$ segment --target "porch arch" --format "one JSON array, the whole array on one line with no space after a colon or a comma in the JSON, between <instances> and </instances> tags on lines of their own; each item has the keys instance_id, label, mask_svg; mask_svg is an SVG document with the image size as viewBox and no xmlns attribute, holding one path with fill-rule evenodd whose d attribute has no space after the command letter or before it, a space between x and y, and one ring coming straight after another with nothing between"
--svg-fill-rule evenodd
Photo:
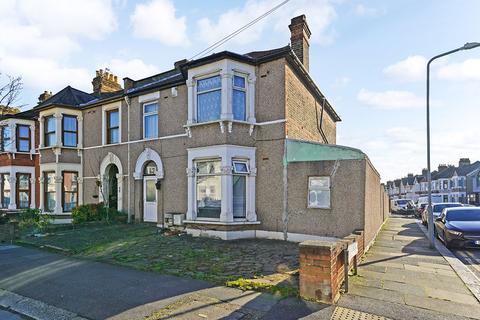
<instances>
[{"instance_id":1,"label":"porch arch","mask_svg":"<svg viewBox=\"0 0 480 320\"><path fill-rule=\"evenodd\" d=\"M143 179L143 172L144 166L147 162L152 161L156 164L157 168L156 175L157 179L163 179L164 175L163 166L160 155L154 150L149 148L145 148L145 149L139 156L136 162L134 176L135 180L139 180Z\"/></svg>"},{"instance_id":2,"label":"porch arch","mask_svg":"<svg viewBox=\"0 0 480 320\"><path fill-rule=\"evenodd\" d=\"M118 156L111 152L109 152L104 158L101 163L100 168L100 174L99 178L104 186L106 176L107 174L107 170L111 165L115 165L118 170L117 177L116 175L117 181L117 208L119 211L123 210L123 180L124 174L122 165L120 160ZM103 199L104 196L102 192L101 187L99 187L99 202L102 202L106 199Z\"/></svg>"}]
</instances>

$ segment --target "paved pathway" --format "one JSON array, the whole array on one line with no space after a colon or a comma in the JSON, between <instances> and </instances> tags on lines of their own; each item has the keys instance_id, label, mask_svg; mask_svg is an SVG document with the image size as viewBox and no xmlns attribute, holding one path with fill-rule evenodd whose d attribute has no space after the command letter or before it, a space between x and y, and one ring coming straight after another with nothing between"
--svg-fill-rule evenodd
<instances>
[{"instance_id":1,"label":"paved pathway","mask_svg":"<svg viewBox=\"0 0 480 320\"><path fill-rule=\"evenodd\" d=\"M350 291L340 299L339 306L383 316L394 319L463 319L467 318L480 319L480 304L444 258L434 249L430 249L424 234L413 218L392 216L387 222L359 267L359 275L350 278Z\"/></svg>"},{"instance_id":2,"label":"paved pathway","mask_svg":"<svg viewBox=\"0 0 480 320\"><path fill-rule=\"evenodd\" d=\"M75 259L35 249L13 246L0 246L0 307L6 305L20 313L32 316L33 309L44 314L38 319L74 319L78 316L90 319L144 319L148 316L157 315L151 319L163 318L179 319L297 319L311 314L322 309L331 310L328 306L292 298L280 300L272 295L223 287L215 287L207 282L135 270L107 264ZM321 319L330 319L328 313ZM45 315L45 309L49 309L49 314Z\"/></svg>"}]
</instances>

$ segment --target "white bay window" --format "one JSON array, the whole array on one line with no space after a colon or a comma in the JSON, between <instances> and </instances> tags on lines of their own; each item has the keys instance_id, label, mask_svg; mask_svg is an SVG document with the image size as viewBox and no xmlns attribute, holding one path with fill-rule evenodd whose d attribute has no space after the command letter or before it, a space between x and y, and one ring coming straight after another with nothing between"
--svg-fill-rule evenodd
<instances>
[{"instance_id":1,"label":"white bay window","mask_svg":"<svg viewBox=\"0 0 480 320\"><path fill-rule=\"evenodd\" d=\"M188 149L189 166L187 170L188 176L188 203L187 220L191 221L212 220L224 223L239 221L256 222L255 201L255 148L229 145L205 147Z\"/></svg>"},{"instance_id":2,"label":"white bay window","mask_svg":"<svg viewBox=\"0 0 480 320\"><path fill-rule=\"evenodd\" d=\"M255 70L254 66L236 61L225 59L212 63L192 68L188 70L188 120L187 125L217 121L222 122L233 122L238 121L242 122L255 123Z\"/></svg>"}]
</instances>

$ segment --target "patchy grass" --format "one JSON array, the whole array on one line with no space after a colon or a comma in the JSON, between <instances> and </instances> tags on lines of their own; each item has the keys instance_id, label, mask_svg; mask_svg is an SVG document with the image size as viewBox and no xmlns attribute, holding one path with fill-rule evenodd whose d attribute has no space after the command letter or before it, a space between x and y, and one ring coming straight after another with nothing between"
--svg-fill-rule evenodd
<instances>
[{"instance_id":1,"label":"patchy grass","mask_svg":"<svg viewBox=\"0 0 480 320\"><path fill-rule=\"evenodd\" d=\"M159 234L155 226L140 224L129 225L125 224L94 224L83 227L53 229L44 237L35 237L25 234L17 242L21 244L47 248L58 248L59 253L131 267L142 270L204 280L223 285L227 284L241 288L250 287L254 290L265 291L284 295L295 295L298 285L297 277L294 272L298 267L298 244L281 241L253 239L247 240L226 241L208 238L196 238L183 234Z\"/></svg>"}]
</instances>

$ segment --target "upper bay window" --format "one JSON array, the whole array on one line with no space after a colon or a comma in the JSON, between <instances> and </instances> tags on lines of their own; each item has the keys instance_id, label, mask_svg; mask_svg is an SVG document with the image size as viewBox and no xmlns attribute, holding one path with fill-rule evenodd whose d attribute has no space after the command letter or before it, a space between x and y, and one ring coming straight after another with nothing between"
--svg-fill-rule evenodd
<instances>
[{"instance_id":1,"label":"upper bay window","mask_svg":"<svg viewBox=\"0 0 480 320\"><path fill-rule=\"evenodd\" d=\"M45 147L50 147L55 145L56 143L56 123L55 118L52 114L52 116L45 117L44 124L44 141Z\"/></svg>"},{"instance_id":2,"label":"upper bay window","mask_svg":"<svg viewBox=\"0 0 480 320\"><path fill-rule=\"evenodd\" d=\"M63 145L67 147L76 147L77 145L77 116L65 115L63 117L62 123L63 137Z\"/></svg>"},{"instance_id":3,"label":"upper bay window","mask_svg":"<svg viewBox=\"0 0 480 320\"><path fill-rule=\"evenodd\" d=\"M29 152L30 150L30 126L26 125L17 125L17 151L22 152Z\"/></svg>"},{"instance_id":4,"label":"upper bay window","mask_svg":"<svg viewBox=\"0 0 480 320\"><path fill-rule=\"evenodd\" d=\"M145 103L143 106L143 112L144 134L144 139L158 138L158 123L159 125L158 116L158 105L155 101L154 103Z\"/></svg>"},{"instance_id":5,"label":"upper bay window","mask_svg":"<svg viewBox=\"0 0 480 320\"><path fill-rule=\"evenodd\" d=\"M10 149L11 137L11 128L8 126L6 125L1 127L1 138L2 138L0 146L2 152Z\"/></svg>"},{"instance_id":6,"label":"upper bay window","mask_svg":"<svg viewBox=\"0 0 480 320\"><path fill-rule=\"evenodd\" d=\"M221 96L221 79L220 75L215 76L203 79L197 81L197 122L204 122L216 120L220 120L222 106L221 105L222 101Z\"/></svg>"},{"instance_id":7,"label":"upper bay window","mask_svg":"<svg viewBox=\"0 0 480 320\"><path fill-rule=\"evenodd\" d=\"M188 70L188 120L187 124L201 123L217 121L227 122L244 121L251 123L255 123L255 67L251 65L228 59L213 62L213 63L192 68Z\"/></svg>"},{"instance_id":8,"label":"upper bay window","mask_svg":"<svg viewBox=\"0 0 480 320\"><path fill-rule=\"evenodd\" d=\"M107 124L106 122L107 127L106 131L107 137L107 144L110 144L119 143L120 139L120 120L119 116L120 114L118 109L113 109L115 110L110 110L106 112L107 120Z\"/></svg>"}]
</instances>

